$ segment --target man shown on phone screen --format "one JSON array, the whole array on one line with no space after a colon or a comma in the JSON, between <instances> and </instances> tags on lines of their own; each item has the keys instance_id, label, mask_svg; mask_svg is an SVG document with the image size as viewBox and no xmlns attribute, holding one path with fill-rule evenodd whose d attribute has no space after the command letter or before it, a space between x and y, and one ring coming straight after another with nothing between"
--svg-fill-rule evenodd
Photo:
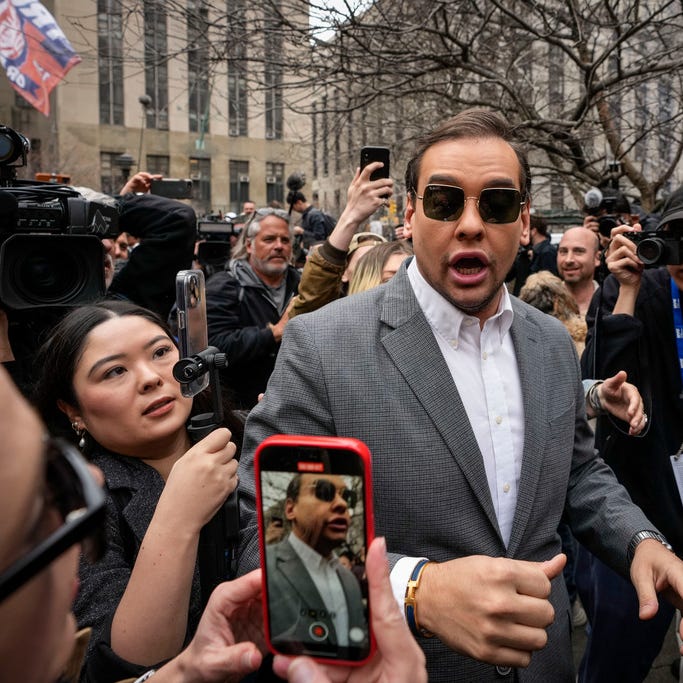
<instances>
[{"instance_id":1,"label":"man shown on phone screen","mask_svg":"<svg viewBox=\"0 0 683 683\"><path fill-rule=\"evenodd\" d=\"M308 474L295 474L288 484L284 509L285 518L291 526L291 532L283 541L266 547L267 578L272 639L343 647L358 646L367 640L368 627L359 584L353 573L342 565L333 551L346 543L351 521L351 511L356 503L356 493L348 487L342 476Z\"/></svg>"}]
</instances>

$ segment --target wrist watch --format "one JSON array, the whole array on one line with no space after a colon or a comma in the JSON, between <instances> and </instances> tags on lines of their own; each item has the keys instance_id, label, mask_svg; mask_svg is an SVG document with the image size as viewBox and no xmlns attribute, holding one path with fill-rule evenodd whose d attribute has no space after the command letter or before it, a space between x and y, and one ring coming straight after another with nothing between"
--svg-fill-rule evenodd
<instances>
[{"instance_id":1,"label":"wrist watch","mask_svg":"<svg viewBox=\"0 0 683 683\"><path fill-rule=\"evenodd\" d=\"M658 532L651 530L641 530L643 531L636 532L629 543L627 551L627 559L629 567L634 557L637 546L644 540L648 539L652 539L659 542L670 551L673 552L673 548L663 535Z\"/></svg>"}]
</instances>

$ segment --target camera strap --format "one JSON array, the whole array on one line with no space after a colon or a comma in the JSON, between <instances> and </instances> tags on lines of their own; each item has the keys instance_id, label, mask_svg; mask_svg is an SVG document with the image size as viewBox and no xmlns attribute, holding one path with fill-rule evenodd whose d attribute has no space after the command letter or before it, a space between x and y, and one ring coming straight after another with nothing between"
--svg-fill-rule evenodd
<instances>
[{"instance_id":1,"label":"camera strap","mask_svg":"<svg viewBox=\"0 0 683 683\"><path fill-rule=\"evenodd\" d=\"M680 292L673 278L670 278L672 303L673 318L679 366L679 371L681 375L682 397L683 399L683 314L681 310L680 297Z\"/></svg>"}]
</instances>

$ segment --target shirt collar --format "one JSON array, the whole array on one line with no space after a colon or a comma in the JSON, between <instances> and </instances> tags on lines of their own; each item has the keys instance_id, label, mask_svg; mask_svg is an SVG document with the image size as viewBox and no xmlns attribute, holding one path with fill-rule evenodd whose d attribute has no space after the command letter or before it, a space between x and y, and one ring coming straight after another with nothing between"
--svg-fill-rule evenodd
<instances>
[{"instance_id":1,"label":"shirt collar","mask_svg":"<svg viewBox=\"0 0 683 683\"><path fill-rule=\"evenodd\" d=\"M426 281L419 270L416 258L413 258L407 268L408 277L417 300L431 327L457 348L462 325L469 327L474 324L479 324L479 320L474 316L469 315L449 302ZM510 296L506 288L503 284L502 293L497 312L484 323L497 337L500 345L510 329L514 316Z\"/></svg>"},{"instance_id":2,"label":"shirt collar","mask_svg":"<svg viewBox=\"0 0 683 683\"><path fill-rule=\"evenodd\" d=\"M333 552L330 559L325 558L307 544L300 539L291 531L288 539L290 544L302 561L304 565L322 569L326 566L334 567L334 561L335 557Z\"/></svg>"}]
</instances>

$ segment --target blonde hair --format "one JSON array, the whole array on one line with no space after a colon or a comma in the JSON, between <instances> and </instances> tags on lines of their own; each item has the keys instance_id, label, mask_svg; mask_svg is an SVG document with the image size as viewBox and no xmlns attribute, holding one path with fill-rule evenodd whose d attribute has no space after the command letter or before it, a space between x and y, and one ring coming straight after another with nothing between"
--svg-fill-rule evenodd
<instances>
[{"instance_id":1,"label":"blonde hair","mask_svg":"<svg viewBox=\"0 0 683 683\"><path fill-rule=\"evenodd\" d=\"M347 291L349 295L365 291L382 283L382 273L390 257L396 254L404 254L409 257L414 253L411 245L403 240L389 242L379 243L361 256L355 269Z\"/></svg>"},{"instance_id":2,"label":"blonde hair","mask_svg":"<svg viewBox=\"0 0 683 683\"><path fill-rule=\"evenodd\" d=\"M587 331L586 322L580 314L578 305L560 278L548 271L542 271L529 275L519 294L520 299L540 310L560 320L569 331L579 355L583 352Z\"/></svg>"}]
</instances>

